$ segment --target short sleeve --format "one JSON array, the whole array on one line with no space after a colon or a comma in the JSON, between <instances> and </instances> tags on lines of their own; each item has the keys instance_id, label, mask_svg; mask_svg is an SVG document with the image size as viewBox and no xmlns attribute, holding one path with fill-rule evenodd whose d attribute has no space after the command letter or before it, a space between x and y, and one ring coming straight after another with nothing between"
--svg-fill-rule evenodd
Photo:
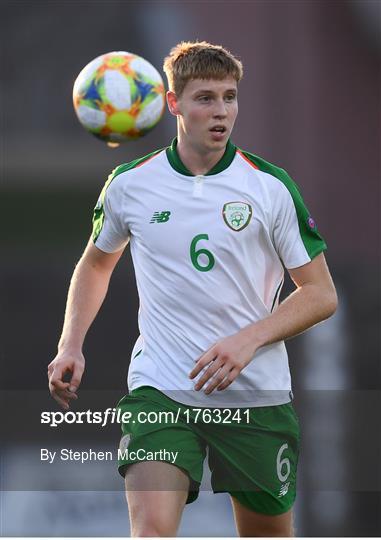
<instances>
[{"instance_id":1,"label":"short sleeve","mask_svg":"<svg viewBox=\"0 0 381 540\"><path fill-rule=\"evenodd\" d=\"M112 253L118 251L127 245L129 240L129 235L128 226L126 225L123 211L124 205L123 186L122 179L119 175L115 180L115 175L112 174L106 183L95 206L93 216L93 231L92 236L94 244L100 249L108 253Z\"/></svg>"},{"instance_id":2,"label":"short sleeve","mask_svg":"<svg viewBox=\"0 0 381 540\"><path fill-rule=\"evenodd\" d=\"M285 267L289 269L296 268L307 263L328 247L318 231L315 221L311 216L304 202L298 187L284 171L283 177L278 185L276 200L274 207L273 238L275 248Z\"/></svg>"}]
</instances>

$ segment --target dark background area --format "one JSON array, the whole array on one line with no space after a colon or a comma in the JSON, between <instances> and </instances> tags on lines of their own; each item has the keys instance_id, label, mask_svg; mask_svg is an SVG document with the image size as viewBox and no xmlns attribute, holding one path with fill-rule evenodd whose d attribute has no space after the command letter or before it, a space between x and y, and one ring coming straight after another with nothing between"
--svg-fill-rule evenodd
<instances>
[{"instance_id":1,"label":"dark background area","mask_svg":"<svg viewBox=\"0 0 381 540\"><path fill-rule=\"evenodd\" d=\"M339 293L340 309L330 321L288 344L296 404L303 430L300 486L304 493L297 509L299 536L376 536L381 534L380 465L380 230L380 1L238 1L234 2L92 1L14 1L0 1L1 77L1 228L2 232L1 297L1 378L4 444L20 445L17 417L31 393L36 390L40 409L56 410L47 390L46 366L54 357L62 325L67 290L72 272L90 235L92 210L109 172L117 165L169 144L175 132L175 121L167 112L158 127L142 140L113 149L86 133L77 121L71 102L72 85L79 71L97 55L114 50L127 50L145 57L161 71L162 60L172 46L182 40L203 39L226 46L243 61L245 72L239 95L240 113L232 139L236 144L286 169L299 185L308 206L328 244L327 259ZM86 368L79 407L87 408L86 392L107 391L125 393L129 355L138 333L137 322L138 301L130 256L127 249L113 276L107 298L85 341ZM39 417L22 425L26 445L33 440ZM341 475L334 488L315 485L323 470L328 479ZM283 296L291 289L288 281Z\"/></svg>"}]
</instances>

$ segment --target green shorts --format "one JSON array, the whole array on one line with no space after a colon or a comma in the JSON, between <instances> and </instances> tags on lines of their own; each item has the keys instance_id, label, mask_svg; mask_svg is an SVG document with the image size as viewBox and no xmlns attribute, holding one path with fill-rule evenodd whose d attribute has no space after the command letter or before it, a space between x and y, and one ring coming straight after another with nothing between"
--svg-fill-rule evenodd
<instances>
[{"instance_id":1,"label":"green shorts","mask_svg":"<svg viewBox=\"0 0 381 540\"><path fill-rule=\"evenodd\" d=\"M273 406L223 409L188 406L174 401L153 387L143 385L122 398L118 406L124 417L122 423L123 434L118 452L118 470L124 478L128 465L142 461L165 461L177 466L187 473L190 479L190 485L187 503L191 503L197 498L202 477L204 460L208 449L208 462L211 472L211 483L214 493L228 492L246 507L262 514L276 515L286 512L292 507L296 496L296 476L299 446L299 425L292 403Z\"/></svg>"}]
</instances>

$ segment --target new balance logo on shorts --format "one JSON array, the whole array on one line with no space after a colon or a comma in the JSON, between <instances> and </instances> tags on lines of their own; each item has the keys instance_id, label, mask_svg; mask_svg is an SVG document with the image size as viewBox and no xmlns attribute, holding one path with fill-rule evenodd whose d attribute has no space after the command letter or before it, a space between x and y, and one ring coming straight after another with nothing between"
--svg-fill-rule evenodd
<instances>
[{"instance_id":1,"label":"new balance logo on shorts","mask_svg":"<svg viewBox=\"0 0 381 540\"><path fill-rule=\"evenodd\" d=\"M283 484L280 489L278 497L282 497L286 495L288 493L289 485L290 487L290 482L286 482L288 483Z\"/></svg>"},{"instance_id":2,"label":"new balance logo on shorts","mask_svg":"<svg viewBox=\"0 0 381 540\"><path fill-rule=\"evenodd\" d=\"M158 212L159 211L155 212L154 213L151 219L150 223L160 223L167 222L171 213L170 211L164 211Z\"/></svg>"}]
</instances>

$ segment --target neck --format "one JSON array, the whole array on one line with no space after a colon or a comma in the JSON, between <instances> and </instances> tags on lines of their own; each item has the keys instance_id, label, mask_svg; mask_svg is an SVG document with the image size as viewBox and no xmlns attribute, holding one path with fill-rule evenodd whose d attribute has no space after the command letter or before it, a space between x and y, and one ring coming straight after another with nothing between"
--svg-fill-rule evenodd
<instances>
[{"instance_id":1,"label":"neck","mask_svg":"<svg viewBox=\"0 0 381 540\"><path fill-rule=\"evenodd\" d=\"M201 147L193 146L187 141L185 136L179 133L178 138L177 151L181 160L187 169L194 175L204 175L214 167L220 160L224 154L226 149L226 145L222 149L214 150L202 149Z\"/></svg>"}]
</instances>

